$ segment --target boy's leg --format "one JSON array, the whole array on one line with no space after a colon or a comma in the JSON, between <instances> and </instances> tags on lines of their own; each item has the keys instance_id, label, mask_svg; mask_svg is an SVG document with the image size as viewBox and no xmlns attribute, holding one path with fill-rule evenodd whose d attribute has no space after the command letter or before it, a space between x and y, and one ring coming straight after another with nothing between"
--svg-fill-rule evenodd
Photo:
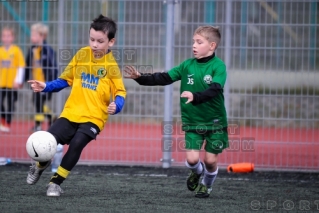
<instances>
[{"instance_id":1,"label":"boy's leg","mask_svg":"<svg viewBox=\"0 0 319 213\"><path fill-rule=\"evenodd\" d=\"M53 114L51 109L50 108L46 103L51 100L52 94L53 93L45 93L47 94L42 94L44 95L43 100L43 112L44 114L47 118L48 122L48 126L50 127L54 121L55 120L57 119Z\"/></svg>"},{"instance_id":2,"label":"boy's leg","mask_svg":"<svg viewBox=\"0 0 319 213\"><path fill-rule=\"evenodd\" d=\"M209 196L212 190L212 186L217 176L218 172L217 162L218 160L218 154L210 153L211 152L206 152L205 155L204 164L205 162L204 174L198 191L196 192L195 197L202 198L210 197Z\"/></svg>"},{"instance_id":3,"label":"boy's leg","mask_svg":"<svg viewBox=\"0 0 319 213\"><path fill-rule=\"evenodd\" d=\"M206 151L205 156L204 163L205 161L205 169L203 178L198 191L197 191L195 196L200 198L204 198L209 197L210 194L212 190L212 186L217 176L218 172L217 161L218 163L218 154L228 147L228 136L227 131L215 131L217 132L207 133L205 136L206 143L205 148Z\"/></svg>"},{"instance_id":4,"label":"boy's leg","mask_svg":"<svg viewBox=\"0 0 319 213\"><path fill-rule=\"evenodd\" d=\"M9 127L10 127L12 119L15 109L15 102L17 101L18 95L16 90L8 90L7 103L8 114L7 115L6 122L8 126Z\"/></svg>"},{"instance_id":5,"label":"boy's leg","mask_svg":"<svg viewBox=\"0 0 319 213\"><path fill-rule=\"evenodd\" d=\"M58 129L60 131L47 131L54 135L58 143L63 143L73 137L75 130L72 130L75 128L67 119L61 118L59 119L58 119L56 124L51 127L54 130ZM47 162L37 162L30 167L30 171L28 173L27 179L27 183L31 185L36 184L45 169L49 167L51 163L51 160Z\"/></svg>"},{"instance_id":6,"label":"boy's leg","mask_svg":"<svg viewBox=\"0 0 319 213\"><path fill-rule=\"evenodd\" d=\"M1 112L1 116L0 131L6 132L5 126L6 122L6 113L4 105L4 101L6 94L6 90L5 88L1 88L0 91L0 96Z\"/></svg>"},{"instance_id":7,"label":"boy's leg","mask_svg":"<svg viewBox=\"0 0 319 213\"><path fill-rule=\"evenodd\" d=\"M197 187L199 183L200 178L203 172L203 164L200 160L199 155L200 150L203 143L203 136L194 132L185 132L185 147L187 151L186 152L186 160L185 165L192 171L187 179L187 187L190 191L194 191Z\"/></svg>"},{"instance_id":8,"label":"boy's leg","mask_svg":"<svg viewBox=\"0 0 319 213\"><path fill-rule=\"evenodd\" d=\"M210 173L214 172L218 170L217 161L218 163L218 154L211 153L209 152L205 152L205 156L204 161L206 167L205 170Z\"/></svg>"},{"instance_id":9,"label":"boy's leg","mask_svg":"<svg viewBox=\"0 0 319 213\"><path fill-rule=\"evenodd\" d=\"M47 117L48 121L48 126L51 126L52 124L52 118L53 120L52 112L48 105L46 104L44 104L43 109L44 115Z\"/></svg>"},{"instance_id":10,"label":"boy's leg","mask_svg":"<svg viewBox=\"0 0 319 213\"><path fill-rule=\"evenodd\" d=\"M12 118L13 112L14 114L14 109L15 103L17 99L17 91L9 88L6 89L7 101L7 109L4 118L5 118L1 125L1 131L8 132L10 132L10 126ZM3 104L3 99L2 102Z\"/></svg>"},{"instance_id":11,"label":"boy's leg","mask_svg":"<svg viewBox=\"0 0 319 213\"><path fill-rule=\"evenodd\" d=\"M200 161L199 156L199 151L197 150L189 150L191 151L187 151L186 154L187 158L185 162L186 167L188 167L191 171L191 172L187 180L187 186L190 191L194 191L197 187L199 183L200 178L204 170L204 167L202 162Z\"/></svg>"},{"instance_id":12,"label":"boy's leg","mask_svg":"<svg viewBox=\"0 0 319 213\"><path fill-rule=\"evenodd\" d=\"M32 131L37 131L41 130L41 124L44 120L43 109L43 97L41 93L34 93L34 102L36 110L36 113L34 117L35 125Z\"/></svg>"},{"instance_id":13,"label":"boy's leg","mask_svg":"<svg viewBox=\"0 0 319 213\"><path fill-rule=\"evenodd\" d=\"M89 122L83 124L79 124L76 132L70 141L68 150L62 159L61 163L56 172L51 178L47 191L47 196L59 196L63 192L60 186L63 182L68 176L70 172L77 163L84 148L91 140L95 139L100 130L99 130L97 126ZM49 132L52 131L52 132L57 131L55 127L58 122L59 124L59 119L50 127ZM93 128L97 131L92 131Z\"/></svg>"},{"instance_id":14,"label":"boy's leg","mask_svg":"<svg viewBox=\"0 0 319 213\"><path fill-rule=\"evenodd\" d=\"M201 164L201 162L199 158L199 150L187 150L186 153L186 158L185 165L194 172L200 174L198 173L202 173L203 168Z\"/></svg>"},{"instance_id":15,"label":"boy's leg","mask_svg":"<svg viewBox=\"0 0 319 213\"><path fill-rule=\"evenodd\" d=\"M54 183L58 185L62 184L62 182L66 179L70 172L77 163L85 146L92 140L92 138L84 133L80 132L76 132L76 133L70 142L69 147L67 151L63 157L60 165L57 170L57 171L51 178L50 182Z\"/></svg>"},{"instance_id":16,"label":"boy's leg","mask_svg":"<svg viewBox=\"0 0 319 213\"><path fill-rule=\"evenodd\" d=\"M32 185L37 183L37 182L41 176L44 170L50 166L51 162L52 161L47 161L49 162L37 162L31 166L30 165L30 169L28 173L27 178L26 180L28 184Z\"/></svg>"}]
</instances>

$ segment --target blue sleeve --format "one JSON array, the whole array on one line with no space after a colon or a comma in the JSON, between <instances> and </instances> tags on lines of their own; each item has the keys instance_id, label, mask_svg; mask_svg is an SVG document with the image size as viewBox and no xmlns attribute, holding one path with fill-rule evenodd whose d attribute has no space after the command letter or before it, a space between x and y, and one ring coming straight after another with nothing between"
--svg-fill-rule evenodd
<instances>
[{"instance_id":1,"label":"blue sleeve","mask_svg":"<svg viewBox=\"0 0 319 213\"><path fill-rule=\"evenodd\" d=\"M64 80L59 78L57 79L52 81L46 82L46 86L42 92L57 92L69 86L66 80Z\"/></svg>"},{"instance_id":2,"label":"blue sleeve","mask_svg":"<svg viewBox=\"0 0 319 213\"><path fill-rule=\"evenodd\" d=\"M116 96L115 101L114 101L116 105L116 110L114 114L115 114L119 113L122 109L125 103L125 101L124 97L120 96Z\"/></svg>"}]
</instances>

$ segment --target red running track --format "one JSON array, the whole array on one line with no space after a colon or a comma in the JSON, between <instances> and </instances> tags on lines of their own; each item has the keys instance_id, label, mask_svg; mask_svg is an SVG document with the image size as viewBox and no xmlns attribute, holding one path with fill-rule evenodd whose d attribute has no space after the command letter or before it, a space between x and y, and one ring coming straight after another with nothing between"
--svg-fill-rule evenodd
<instances>
[{"instance_id":1,"label":"red running track","mask_svg":"<svg viewBox=\"0 0 319 213\"><path fill-rule=\"evenodd\" d=\"M319 129L268 128L246 127L240 127L239 133L234 134L230 134L230 147L219 156L219 165L224 167L231 163L248 162L254 163L256 169L286 170L315 170L319 171ZM81 156L80 162L85 163L90 162L95 164L161 165L162 150L166 150L162 142L162 129L161 125L129 123L109 123L98 137L96 141L93 141L86 147ZM32 122L13 122L10 134L0 132L0 156L8 157L15 161L31 161L25 150L25 144L30 132L32 126ZM173 161L172 165L183 165L185 158L185 153L183 139L183 133L174 131L172 137L171 148ZM202 156L205 152L201 152Z\"/></svg>"}]
</instances>

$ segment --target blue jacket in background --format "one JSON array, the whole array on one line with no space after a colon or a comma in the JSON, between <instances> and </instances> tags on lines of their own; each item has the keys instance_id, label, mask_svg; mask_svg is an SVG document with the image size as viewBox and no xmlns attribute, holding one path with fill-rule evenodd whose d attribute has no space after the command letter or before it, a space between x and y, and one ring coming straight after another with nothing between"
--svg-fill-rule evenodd
<instances>
[{"instance_id":1,"label":"blue jacket in background","mask_svg":"<svg viewBox=\"0 0 319 213\"><path fill-rule=\"evenodd\" d=\"M57 79L58 73L56 54L54 50L44 41L41 52L41 54L40 58L43 72L45 79L45 81L51 81ZM33 48L37 46L33 46L28 50L26 60L25 79L25 81L30 80L32 79L33 53Z\"/></svg>"}]
</instances>

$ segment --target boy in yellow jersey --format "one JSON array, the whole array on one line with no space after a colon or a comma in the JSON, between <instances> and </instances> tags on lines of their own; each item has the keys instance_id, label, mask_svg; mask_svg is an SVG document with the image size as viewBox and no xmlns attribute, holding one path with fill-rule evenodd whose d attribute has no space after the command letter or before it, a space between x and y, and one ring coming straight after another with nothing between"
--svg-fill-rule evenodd
<instances>
[{"instance_id":1,"label":"boy in yellow jersey","mask_svg":"<svg viewBox=\"0 0 319 213\"><path fill-rule=\"evenodd\" d=\"M54 50L47 44L46 39L49 30L47 26L41 23L36 23L31 26L31 36L30 38L32 45L27 54L26 62L27 66L26 71L26 80L32 79L44 82L47 81L51 81L57 78L57 72L58 74L57 66L56 55ZM34 93L33 97L33 101L36 109L36 113L34 117L35 125L32 129L32 131L36 131L41 130L41 125L47 115L49 125L50 126L52 122L52 116L51 111L46 104L47 101L51 100L52 93Z\"/></svg>"},{"instance_id":2,"label":"boy in yellow jersey","mask_svg":"<svg viewBox=\"0 0 319 213\"><path fill-rule=\"evenodd\" d=\"M18 46L13 44L14 38L14 32L13 28L5 27L2 31L1 41L3 46L0 47L0 92L1 114L1 118L0 131L5 132L9 132L13 114L15 109L14 110L15 103L18 97L17 89L21 88L23 81L25 64L23 55L21 50ZM5 98L6 98L7 106L5 110L4 103Z\"/></svg>"},{"instance_id":3,"label":"boy in yellow jersey","mask_svg":"<svg viewBox=\"0 0 319 213\"><path fill-rule=\"evenodd\" d=\"M51 178L47 191L47 196L59 196L63 192L60 185L67 177L72 169L77 163L84 148L91 140L94 140L99 133L103 129L109 114L115 114L121 111L124 105L126 93L121 73L112 53L109 49L115 43L116 23L111 19L100 14L90 25L89 38L89 46L81 49L77 52L67 67L57 80L45 83L35 80L28 81L34 92L57 92L66 87L72 87L71 91L60 116L52 125L48 130L56 139L59 144L69 144L68 150L64 156L61 163L56 172ZM50 165L51 161L47 162L38 162L32 166L28 174L27 179L27 184L35 184L39 179L43 171Z\"/></svg>"}]
</instances>

